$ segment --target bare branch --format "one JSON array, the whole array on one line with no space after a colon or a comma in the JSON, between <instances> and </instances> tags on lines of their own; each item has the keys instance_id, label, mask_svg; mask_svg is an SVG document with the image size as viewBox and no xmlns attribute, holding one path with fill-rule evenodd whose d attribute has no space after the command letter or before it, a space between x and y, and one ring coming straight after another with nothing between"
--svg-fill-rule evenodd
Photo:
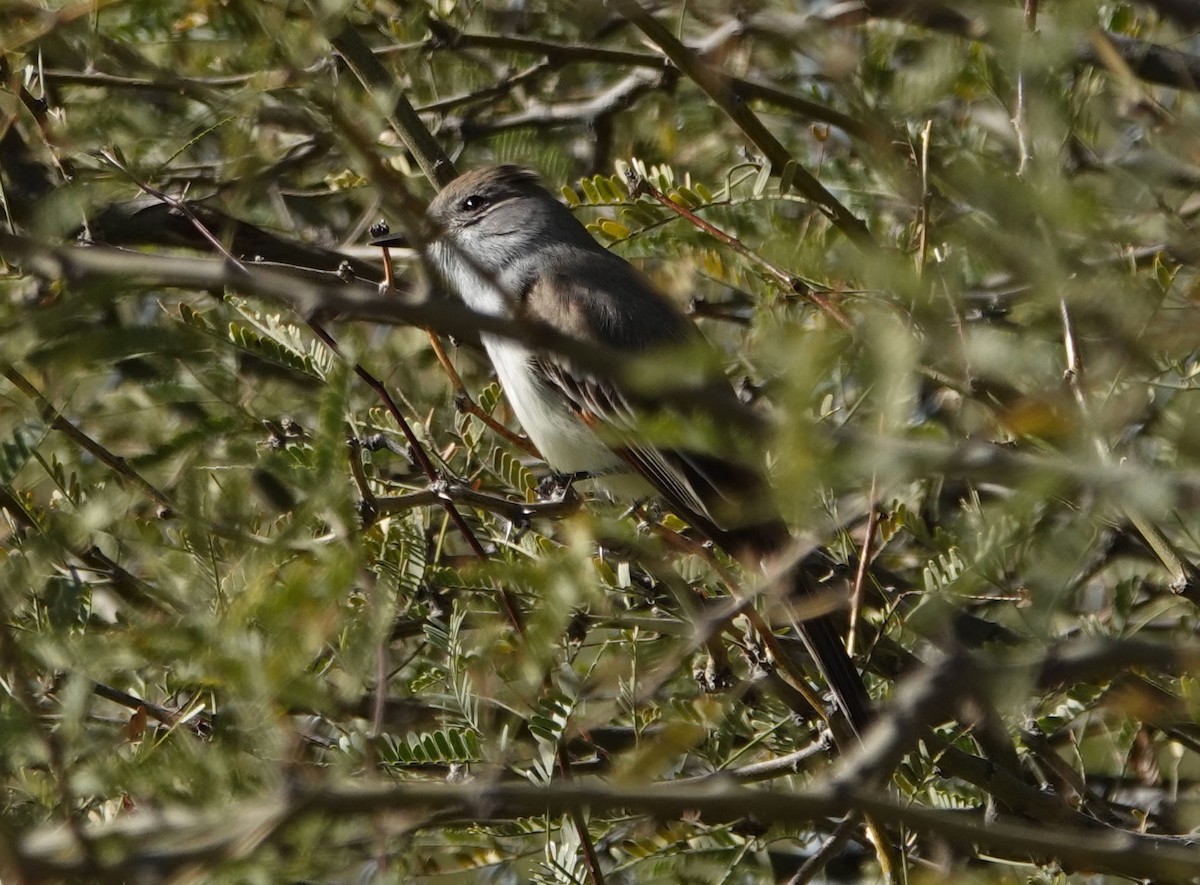
<instances>
[{"instance_id":1,"label":"bare branch","mask_svg":"<svg viewBox=\"0 0 1200 885\"><path fill-rule=\"evenodd\" d=\"M621 787L597 784L571 783L545 788L520 783L402 784L296 789L286 798L256 800L251 806L223 810L218 816L149 813L131 816L113 825L89 828L89 838L106 840L102 867L92 866L62 834L47 830L29 835L18 844L16 862L26 875L117 877L154 862L156 870L169 873L197 861L239 856L276 832L283 823L317 815L343 820L385 812L401 815L413 827L435 814L450 812L470 819L495 821L589 810L595 813L624 811L670 819L689 813L712 823L748 818L795 824L860 813L874 817L885 825L903 826L940 837L950 843L1017 860L1056 860L1069 870L1106 872L1136 877L1180 881L1200 876L1200 855L1193 841L1098 827L1048 827L1012 820L985 823L979 816L923 808L855 790L795 792L770 792L742 787L683 786Z\"/></svg>"}]
</instances>

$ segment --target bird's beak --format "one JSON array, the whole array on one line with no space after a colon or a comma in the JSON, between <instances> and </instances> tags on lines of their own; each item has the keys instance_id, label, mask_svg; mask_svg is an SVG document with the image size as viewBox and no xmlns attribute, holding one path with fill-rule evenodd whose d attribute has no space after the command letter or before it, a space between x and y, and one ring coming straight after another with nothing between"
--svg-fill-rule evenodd
<instances>
[{"instance_id":1,"label":"bird's beak","mask_svg":"<svg viewBox=\"0 0 1200 885\"><path fill-rule=\"evenodd\" d=\"M369 244L373 246L384 247L397 247L406 248L410 245L408 240L403 233L390 233L370 240Z\"/></svg>"}]
</instances>

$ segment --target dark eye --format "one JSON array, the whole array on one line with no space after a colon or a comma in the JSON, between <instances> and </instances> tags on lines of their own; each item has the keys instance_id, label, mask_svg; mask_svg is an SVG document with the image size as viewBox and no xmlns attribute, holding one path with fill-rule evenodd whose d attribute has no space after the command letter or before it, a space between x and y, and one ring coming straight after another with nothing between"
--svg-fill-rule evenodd
<instances>
[{"instance_id":1,"label":"dark eye","mask_svg":"<svg viewBox=\"0 0 1200 885\"><path fill-rule=\"evenodd\" d=\"M470 212L475 212L480 210L489 205L491 201L485 196L478 194L473 194L462 199L458 205L459 211Z\"/></svg>"}]
</instances>

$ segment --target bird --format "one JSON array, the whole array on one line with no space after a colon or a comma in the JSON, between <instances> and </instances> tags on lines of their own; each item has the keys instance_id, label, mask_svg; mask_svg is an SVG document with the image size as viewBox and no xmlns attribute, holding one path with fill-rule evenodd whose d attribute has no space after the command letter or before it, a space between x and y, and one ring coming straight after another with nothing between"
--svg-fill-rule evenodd
<instances>
[{"instance_id":1,"label":"bird","mask_svg":"<svg viewBox=\"0 0 1200 885\"><path fill-rule=\"evenodd\" d=\"M711 363L694 355L712 351L693 322L629 262L599 244L572 212L542 185L536 173L523 166L508 164L469 170L443 187L426 208L425 241L416 245L447 287L478 313L545 325L571 338L630 358L657 352L686 362L677 372L691 374L696 365ZM748 463L735 445L706 448L687 438L660 440L643 433L641 418L656 408L650 397L624 389L612 376L561 353L540 350L499 334L483 333L480 339L521 427L554 471L567 476L587 476L616 498L645 501L651 493L700 534L748 567L762 570L788 549L793 536L772 501L764 464ZM872 718L871 699L829 613L799 620L800 635L854 733L859 736ZM736 404L736 395L723 370L705 376L702 399L715 405ZM789 578L796 595L814 594L814 579L804 568L794 568ZM406 243L401 235L375 238L376 246Z\"/></svg>"}]
</instances>

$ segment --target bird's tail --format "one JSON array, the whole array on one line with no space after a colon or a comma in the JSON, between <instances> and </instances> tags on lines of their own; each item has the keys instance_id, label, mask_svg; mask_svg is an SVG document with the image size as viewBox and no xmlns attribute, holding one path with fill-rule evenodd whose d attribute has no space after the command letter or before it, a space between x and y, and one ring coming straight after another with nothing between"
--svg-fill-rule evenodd
<instances>
[{"instance_id":1,"label":"bird's tail","mask_svg":"<svg viewBox=\"0 0 1200 885\"><path fill-rule=\"evenodd\" d=\"M838 706L846 717L855 733L861 736L872 717L871 702L860 674L846 650L833 618L826 614L801 621L799 625L802 638L834 696ZM812 593L808 577L798 568L795 580L799 598Z\"/></svg>"},{"instance_id":2,"label":"bird's tail","mask_svg":"<svg viewBox=\"0 0 1200 885\"><path fill-rule=\"evenodd\" d=\"M798 625L801 637L833 694L838 707L845 716L856 735L861 735L873 717L871 701L859 672L846 650L834 616L825 612L805 618L803 610ZM738 551L744 562L752 555L760 567L786 550L792 542L790 534L781 522L773 522L725 533L720 542L727 550ZM790 599L803 606L803 601L818 597L817 580L810 563L800 562L794 566L790 576L791 588Z\"/></svg>"}]
</instances>

